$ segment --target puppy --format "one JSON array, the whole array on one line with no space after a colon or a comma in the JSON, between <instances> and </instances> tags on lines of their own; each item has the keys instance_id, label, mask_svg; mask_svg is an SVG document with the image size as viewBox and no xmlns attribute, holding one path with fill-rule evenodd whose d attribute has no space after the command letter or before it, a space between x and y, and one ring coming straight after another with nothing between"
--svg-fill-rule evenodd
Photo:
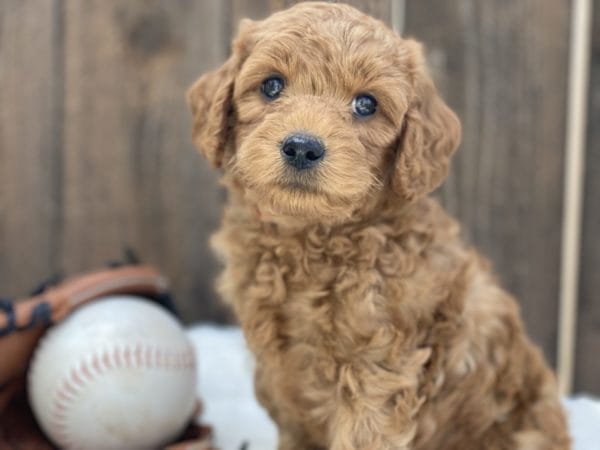
<instances>
[{"instance_id":1,"label":"puppy","mask_svg":"<svg viewBox=\"0 0 600 450\"><path fill-rule=\"evenodd\" d=\"M207 159L222 171L229 198L221 228L212 243L226 264L217 289L235 311L257 362L255 380L257 396L279 427L279 450L319 449L508 450L563 450L571 447L554 380L538 349L526 338L516 302L497 285L486 261L460 239L459 227L428 194L442 182L460 139L460 123L438 94L426 70L420 44L397 36L380 22L346 5L318 3L302 3L259 22L243 21L229 58L219 70L203 75L191 88L187 96L194 116L193 140Z\"/></svg>"}]
</instances>

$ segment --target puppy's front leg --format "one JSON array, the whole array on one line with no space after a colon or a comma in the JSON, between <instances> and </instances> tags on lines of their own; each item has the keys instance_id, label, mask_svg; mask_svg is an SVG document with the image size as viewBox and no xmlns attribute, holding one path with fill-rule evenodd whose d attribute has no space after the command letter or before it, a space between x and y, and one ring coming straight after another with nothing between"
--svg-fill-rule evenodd
<instances>
[{"instance_id":1,"label":"puppy's front leg","mask_svg":"<svg viewBox=\"0 0 600 450\"><path fill-rule=\"evenodd\" d=\"M392 417L389 412L379 411L374 408L366 408L359 412L349 409L341 410L333 426L330 450L411 450L416 428L415 423L410 416L400 418L398 414L391 413L397 417Z\"/></svg>"},{"instance_id":2,"label":"puppy's front leg","mask_svg":"<svg viewBox=\"0 0 600 450\"><path fill-rule=\"evenodd\" d=\"M278 450L327 450L322 447L313 445L309 443L309 439L304 435L300 433L298 434L286 429L279 428Z\"/></svg>"},{"instance_id":3,"label":"puppy's front leg","mask_svg":"<svg viewBox=\"0 0 600 450\"><path fill-rule=\"evenodd\" d=\"M418 394L418 383L424 365L430 354L430 349L414 350L410 355L405 355L403 367L400 371L386 369L384 365L369 365L361 367L346 365L341 367L337 409L329 428L330 442L329 450L410 450L416 433L415 417L423 401Z\"/></svg>"}]
</instances>

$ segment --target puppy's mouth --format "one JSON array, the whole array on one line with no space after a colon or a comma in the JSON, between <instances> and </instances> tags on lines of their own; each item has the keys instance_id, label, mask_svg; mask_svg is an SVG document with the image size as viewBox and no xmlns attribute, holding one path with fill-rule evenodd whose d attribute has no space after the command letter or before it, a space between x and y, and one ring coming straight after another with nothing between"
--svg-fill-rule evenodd
<instances>
[{"instance_id":1,"label":"puppy's mouth","mask_svg":"<svg viewBox=\"0 0 600 450\"><path fill-rule=\"evenodd\" d=\"M337 216L344 215L342 204L329 196L316 187L300 182L290 182L283 184L275 184L263 189L246 191L247 198L252 201L263 218L270 220L290 218L302 222L307 221L324 220L331 216Z\"/></svg>"},{"instance_id":2,"label":"puppy's mouth","mask_svg":"<svg viewBox=\"0 0 600 450\"><path fill-rule=\"evenodd\" d=\"M311 169L309 170L300 172L292 170L286 170L285 172L276 183L279 188L285 191L295 192L301 192L307 194L311 194L316 195L323 194L323 191L320 185L318 173L316 173L316 169Z\"/></svg>"},{"instance_id":3,"label":"puppy's mouth","mask_svg":"<svg viewBox=\"0 0 600 450\"><path fill-rule=\"evenodd\" d=\"M278 183L279 188L285 191L294 191L317 195L320 191L314 186L309 185L303 182L295 181L290 182L282 183Z\"/></svg>"}]
</instances>

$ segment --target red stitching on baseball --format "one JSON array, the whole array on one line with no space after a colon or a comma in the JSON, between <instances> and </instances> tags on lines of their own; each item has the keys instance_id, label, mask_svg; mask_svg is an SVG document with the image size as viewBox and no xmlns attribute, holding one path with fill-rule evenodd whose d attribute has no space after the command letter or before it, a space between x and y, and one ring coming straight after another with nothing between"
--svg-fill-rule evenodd
<instances>
[{"instance_id":1,"label":"red stitching on baseball","mask_svg":"<svg viewBox=\"0 0 600 450\"><path fill-rule=\"evenodd\" d=\"M75 387L79 387L83 385L83 381L79 375L79 374L76 367L73 367L70 372L70 378Z\"/></svg>"},{"instance_id":2,"label":"red stitching on baseball","mask_svg":"<svg viewBox=\"0 0 600 450\"><path fill-rule=\"evenodd\" d=\"M100 359L102 364L103 364L106 369L110 370L113 368L111 362L110 357L110 353L109 355L108 351L104 351Z\"/></svg>"},{"instance_id":3,"label":"red stitching on baseball","mask_svg":"<svg viewBox=\"0 0 600 450\"><path fill-rule=\"evenodd\" d=\"M188 343L185 349L180 351L172 351L155 347L151 344L136 343L123 348L115 347L112 351L104 350L99 353L93 353L89 362L84 358L72 367L60 384L52 402L52 423L57 442L63 448L74 448L74 437L70 431L68 421L70 409L85 386L107 372L127 367L156 368L166 370L192 369L195 365L195 356L192 346Z\"/></svg>"},{"instance_id":4,"label":"red stitching on baseball","mask_svg":"<svg viewBox=\"0 0 600 450\"><path fill-rule=\"evenodd\" d=\"M77 389L72 385L65 379L63 385L64 383L63 389L65 393L65 394L69 394L70 397L77 394Z\"/></svg>"},{"instance_id":5,"label":"red stitching on baseball","mask_svg":"<svg viewBox=\"0 0 600 450\"><path fill-rule=\"evenodd\" d=\"M155 350L155 356L156 366L159 368L163 367L162 366L163 360L162 362L162 357L160 348L156 347Z\"/></svg>"},{"instance_id":6,"label":"red stitching on baseball","mask_svg":"<svg viewBox=\"0 0 600 450\"><path fill-rule=\"evenodd\" d=\"M112 354L115 367L117 368L121 368L122 366L122 361L120 353L118 347L115 347Z\"/></svg>"},{"instance_id":7,"label":"red stitching on baseball","mask_svg":"<svg viewBox=\"0 0 600 450\"><path fill-rule=\"evenodd\" d=\"M131 350L128 346L124 351L123 355L123 359L127 368L131 368L132 366Z\"/></svg>"},{"instance_id":8,"label":"red stitching on baseball","mask_svg":"<svg viewBox=\"0 0 600 450\"><path fill-rule=\"evenodd\" d=\"M91 362L91 365L93 369L96 373L100 374L103 372L100 361L100 357L98 355L94 355Z\"/></svg>"},{"instance_id":9,"label":"red stitching on baseball","mask_svg":"<svg viewBox=\"0 0 600 450\"><path fill-rule=\"evenodd\" d=\"M93 375L86 361L84 359L81 364L80 368L80 372L87 381L89 381L93 379Z\"/></svg>"},{"instance_id":10,"label":"red stitching on baseball","mask_svg":"<svg viewBox=\"0 0 600 450\"><path fill-rule=\"evenodd\" d=\"M136 365L140 366L143 364L142 361L142 348L141 344L138 343L135 348L133 354Z\"/></svg>"},{"instance_id":11,"label":"red stitching on baseball","mask_svg":"<svg viewBox=\"0 0 600 450\"><path fill-rule=\"evenodd\" d=\"M152 350L151 346L147 346L146 349L146 351L144 353L144 363L147 367L152 368L154 364L153 365L152 356Z\"/></svg>"},{"instance_id":12,"label":"red stitching on baseball","mask_svg":"<svg viewBox=\"0 0 600 450\"><path fill-rule=\"evenodd\" d=\"M56 411L62 411L66 409L66 406L63 399L59 399L61 400L56 401L54 406Z\"/></svg>"},{"instance_id":13,"label":"red stitching on baseball","mask_svg":"<svg viewBox=\"0 0 600 450\"><path fill-rule=\"evenodd\" d=\"M56 439L59 441L60 445L66 448L72 447L71 444L71 440L68 431L67 420L67 416L65 412L61 412L60 414L55 414L52 421L57 434Z\"/></svg>"}]
</instances>

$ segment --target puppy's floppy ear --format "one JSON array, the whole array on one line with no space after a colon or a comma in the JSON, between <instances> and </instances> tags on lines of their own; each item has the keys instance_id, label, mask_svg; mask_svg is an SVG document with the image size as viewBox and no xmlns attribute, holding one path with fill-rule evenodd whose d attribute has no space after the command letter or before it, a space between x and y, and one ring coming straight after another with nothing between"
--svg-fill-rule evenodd
<instances>
[{"instance_id":1,"label":"puppy's floppy ear","mask_svg":"<svg viewBox=\"0 0 600 450\"><path fill-rule=\"evenodd\" d=\"M256 24L245 18L240 24L240 30L232 46L232 53L228 60L219 68L203 75L190 87L187 93L187 101L193 115L193 141L196 146L214 167L222 167L229 131L232 125L232 100L235 78L242 64L249 52L251 41L250 35Z\"/></svg>"},{"instance_id":2,"label":"puppy's floppy ear","mask_svg":"<svg viewBox=\"0 0 600 450\"><path fill-rule=\"evenodd\" d=\"M396 192L409 200L428 193L440 185L447 174L450 158L458 146L461 134L461 128L459 120L439 95L425 67L423 59L421 45L414 41L404 41L413 57L413 95L404 119L403 129L396 155L395 170L393 177L393 187Z\"/></svg>"}]
</instances>

